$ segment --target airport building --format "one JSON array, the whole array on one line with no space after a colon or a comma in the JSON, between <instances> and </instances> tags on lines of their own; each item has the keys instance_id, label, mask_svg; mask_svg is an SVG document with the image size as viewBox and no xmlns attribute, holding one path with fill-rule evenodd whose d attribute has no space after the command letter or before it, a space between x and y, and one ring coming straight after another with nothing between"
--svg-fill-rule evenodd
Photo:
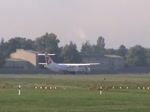
<instances>
[{"instance_id":1,"label":"airport building","mask_svg":"<svg viewBox=\"0 0 150 112\"><path fill-rule=\"evenodd\" d=\"M100 65L94 66L90 66L91 70L97 71L100 72L100 71L103 72L110 72L119 71L123 69L124 69L124 65L125 61L123 57L115 55L111 55L95 54L81 54L82 58L84 63L100 63Z\"/></svg>"},{"instance_id":2,"label":"airport building","mask_svg":"<svg viewBox=\"0 0 150 112\"><path fill-rule=\"evenodd\" d=\"M7 59L4 67L3 68L3 69L8 70L12 69L13 70L19 70L34 71L38 71L42 68L39 68L39 58L38 53L40 52L36 52L31 50L17 49L16 52L15 52L11 54L9 59ZM94 54L81 54L83 62L84 63L100 63L100 65L90 66L92 72L93 71L98 71L96 72L103 71L116 71L124 69L124 58L119 56L113 55Z\"/></svg>"},{"instance_id":3,"label":"airport building","mask_svg":"<svg viewBox=\"0 0 150 112\"><path fill-rule=\"evenodd\" d=\"M36 52L31 50L17 49L16 52L15 52L11 54L9 59L6 59L6 62L4 67L2 68L5 69L11 69L26 70L36 70L38 67L38 52Z\"/></svg>"}]
</instances>

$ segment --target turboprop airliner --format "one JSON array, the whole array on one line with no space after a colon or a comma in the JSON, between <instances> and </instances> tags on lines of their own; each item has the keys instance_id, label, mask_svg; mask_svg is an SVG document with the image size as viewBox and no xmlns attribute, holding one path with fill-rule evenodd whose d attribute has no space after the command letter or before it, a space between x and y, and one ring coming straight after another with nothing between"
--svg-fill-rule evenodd
<instances>
[{"instance_id":1,"label":"turboprop airliner","mask_svg":"<svg viewBox=\"0 0 150 112\"><path fill-rule=\"evenodd\" d=\"M98 65L101 63L73 63L75 64L71 63L56 63L51 59L50 55L56 55L54 54L50 54L46 52L45 54L37 54L40 55L45 55L45 62L47 63L38 63L41 65L45 65L43 66L53 71L58 72L65 73L63 74L69 73L74 74L78 72L86 73L86 74L90 72L90 70L89 66L94 65Z\"/></svg>"}]
</instances>

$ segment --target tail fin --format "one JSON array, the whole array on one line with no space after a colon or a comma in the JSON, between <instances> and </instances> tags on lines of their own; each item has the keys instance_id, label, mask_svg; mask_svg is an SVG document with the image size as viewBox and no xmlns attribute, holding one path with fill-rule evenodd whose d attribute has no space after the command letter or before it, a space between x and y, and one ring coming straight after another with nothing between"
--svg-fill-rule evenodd
<instances>
[{"instance_id":1,"label":"tail fin","mask_svg":"<svg viewBox=\"0 0 150 112\"><path fill-rule=\"evenodd\" d=\"M49 54L46 52L45 55L45 61L47 65L54 63Z\"/></svg>"},{"instance_id":2,"label":"tail fin","mask_svg":"<svg viewBox=\"0 0 150 112\"><path fill-rule=\"evenodd\" d=\"M56 55L54 54L50 54L46 52L45 54L37 54L40 56L45 56L45 63L40 63L38 64L46 65L54 63L50 56L51 55Z\"/></svg>"}]
</instances>

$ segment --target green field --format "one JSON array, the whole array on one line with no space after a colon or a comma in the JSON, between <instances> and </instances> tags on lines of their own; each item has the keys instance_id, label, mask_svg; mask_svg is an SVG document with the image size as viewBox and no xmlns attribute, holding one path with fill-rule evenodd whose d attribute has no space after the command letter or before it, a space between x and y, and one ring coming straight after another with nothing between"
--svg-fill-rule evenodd
<instances>
[{"instance_id":1,"label":"green field","mask_svg":"<svg viewBox=\"0 0 150 112\"><path fill-rule=\"evenodd\" d=\"M142 88L145 87L145 88L150 86L150 75L44 75L38 74L40 75L0 75L0 112L136 112L150 112L150 90L146 89L145 90L141 89L137 89L138 87ZM96 89L101 86L109 88L107 90L103 89L102 95L99 94L99 90ZM21 96L18 95L18 85L22 86L21 92ZM48 88L52 87L54 89L40 89L40 87L48 87ZM119 89L121 85L122 89ZM36 86L39 89L35 89ZM113 86L116 89L112 89ZM127 87L130 89L125 89Z\"/></svg>"}]
</instances>

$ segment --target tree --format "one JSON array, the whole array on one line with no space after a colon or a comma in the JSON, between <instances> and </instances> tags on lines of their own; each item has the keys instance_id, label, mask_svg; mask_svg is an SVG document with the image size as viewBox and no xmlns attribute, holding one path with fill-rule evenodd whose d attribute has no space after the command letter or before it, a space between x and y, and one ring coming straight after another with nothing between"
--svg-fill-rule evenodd
<instances>
[{"instance_id":1,"label":"tree","mask_svg":"<svg viewBox=\"0 0 150 112\"><path fill-rule=\"evenodd\" d=\"M14 37L16 38L10 38L12 39L8 40L7 44L6 42L5 44L6 49L7 47L8 55L11 53L16 51L16 49L27 49L34 50L34 42L30 39L28 39L20 37Z\"/></svg>"},{"instance_id":2,"label":"tree","mask_svg":"<svg viewBox=\"0 0 150 112\"><path fill-rule=\"evenodd\" d=\"M86 42L82 44L81 53L91 53L92 51L92 47L89 41L86 41Z\"/></svg>"},{"instance_id":3,"label":"tree","mask_svg":"<svg viewBox=\"0 0 150 112\"><path fill-rule=\"evenodd\" d=\"M5 60L6 58L2 52L0 52L0 68L5 64Z\"/></svg>"},{"instance_id":4,"label":"tree","mask_svg":"<svg viewBox=\"0 0 150 112\"><path fill-rule=\"evenodd\" d=\"M62 49L62 50L61 54L64 59L64 62L69 63L78 63L82 61L81 57L77 49L76 44L75 44L71 41L69 45L65 45Z\"/></svg>"},{"instance_id":5,"label":"tree","mask_svg":"<svg viewBox=\"0 0 150 112\"><path fill-rule=\"evenodd\" d=\"M82 44L81 52L84 53L105 53L105 40L101 35L97 40L96 46L95 44L93 45L91 45L89 41L86 41L86 42Z\"/></svg>"},{"instance_id":6,"label":"tree","mask_svg":"<svg viewBox=\"0 0 150 112\"><path fill-rule=\"evenodd\" d=\"M137 45L135 46L130 48L129 51L128 55L127 56L127 65L138 66L146 66L147 65L146 52L145 48L141 47L143 46Z\"/></svg>"},{"instance_id":7,"label":"tree","mask_svg":"<svg viewBox=\"0 0 150 112\"><path fill-rule=\"evenodd\" d=\"M4 38L2 38L0 44L1 49L2 48L4 44Z\"/></svg>"},{"instance_id":8,"label":"tree","mask_svg":"<svg viewBox=\"0 0 150 112\"><path fill-rule=\"evenodd\" d=\"M97 45L96 45L100 50L104 50L105 46L105 39L101 36L100 36L97 41Z\"/></svg>"},{"instance_id":9,"label":"tree","mask_svg":"<svg viewBox=\"0 0 150 112\"><path fill-rule=\"evenodd\" d=\"M125 58L128 52L128 49L123 45L121 45L117 51L117 55L121 56Z\"/></svg>"},{"instance_id":10,"label":"tree","mask_svg":"<svg viewBox=\"0 0 150 112\"><path fill-rule=\"evenodd\" d=\"M146 49L146 53L147 65L149 65L150 67L150 49Z\"/></svg>"},{"instance_id":11,"label":"tree","mask_svg":"<svg viewBox=\"0 0 150 112\"><path fill-rule=\"evenodd\" d=\"M58 46L59 42L60 42L59 39L58 40L56 35L52 33L50 34L46 33L46 34L40 37L35 40L35 49L38 51L42 52L43 54L43 52L56 53L60 53L60 50Z\"/></svg>"},{"instance_id":12,"label":"tree","mask_svg":"<svg viewBox=\"0 0 150 112\"><path fill-rule=\"evenodd\" d=\"M38 38L36 38L35 42L34 40L35 44L35 48L37 52L38 51L42 53L49 52L47 53L52 53L57 54L55 56L51 57L55 62L62 62L62 57L60 56L61 48L60 49L58 45L60 41L59 40L55 34L51 33L49 33L51 34L47 33L42 36Z\"/></svg>"},{"instance_id":13,"label":"tree","mask_svg":"<svg viewBox=\"0 0 150 112\"><path fill-rule=\"evenodd\" d=\"M110 49L106 49L106 50L105 54L112 55L116 55L116 50L112 48Z\"/></svg>"},{"instance_id":14,"label":"tree","mask_svg":"<svg viewBox=\"0 0 150 112\"><path fill-rule=\"evenodd\" d=\"M5 61L6 57L4 51L5 53L4 44L4 39L2 37L0 44L0 69L5 63Z\"/></svg>"},{"instance_id":15,"label":"tree","mask_svg":"<svg viewBox=\"0 0 150 112\"><path fill-rule=\"evenodd\" d=\"M105 40L101 35L97 40L97 44L92 46L92 53L105 53Z\"/></svg>"},{"instance_id":16,"label":"tree","mask_svg":"<svg viewBox=\"0 0 150 112\"><path fill-rule=\"evenodd\" d=\"M35 49L35 45L33 40L29 39L27 39L25 43L25 48L24 49L36 50Z\"/></svg>"}]
</instances>

